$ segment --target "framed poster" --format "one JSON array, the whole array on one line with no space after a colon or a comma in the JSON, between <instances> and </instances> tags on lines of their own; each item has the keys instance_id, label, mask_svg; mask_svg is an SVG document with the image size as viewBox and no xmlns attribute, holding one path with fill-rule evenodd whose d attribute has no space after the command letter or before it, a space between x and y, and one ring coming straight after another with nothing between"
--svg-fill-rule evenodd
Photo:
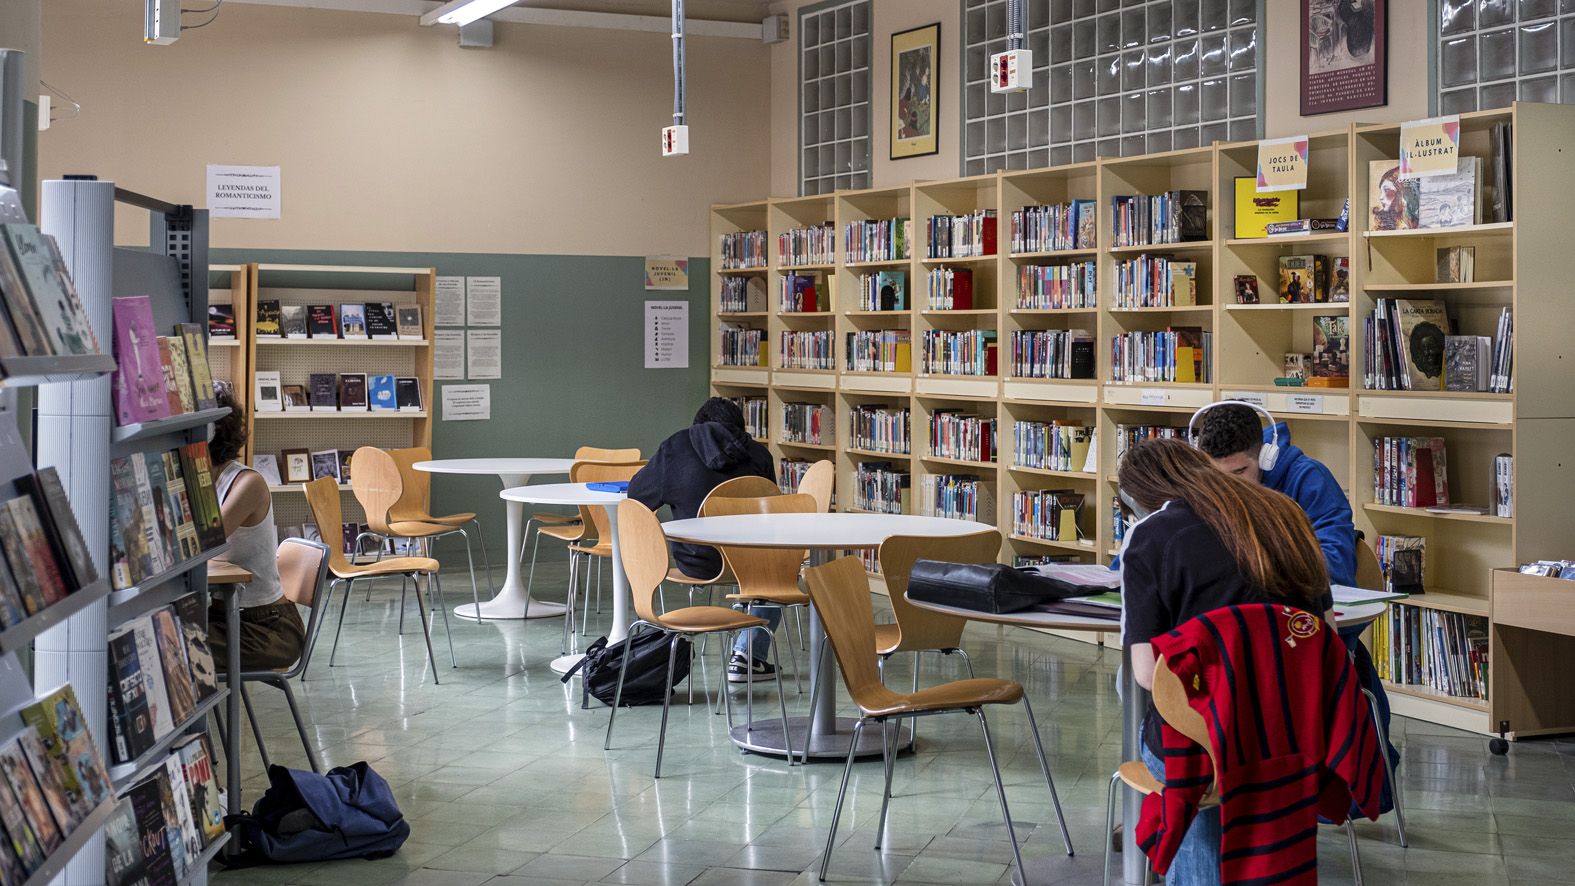
<instances>
[{"instance_id":1,"label":"framed poster","mask_svg":"<svg viewBox=\"0 0 1575 886\"><path fill-rule=\"evenodd\" d=\"M935 23L891 35L891 92L890 159L900 159L938 153L937 125L940 24Z\"/></svg>"},{"instance_id":2,"label":"framed poster","mask_svg":"<svg viewBox=\"0 0 1575 886\"><path fill-rule=\"evenodd\" d=\"M1301 20L1301 86L1300 113L1304 116L1386 105L1387 99L1387 0L1300 0Z\"/></svg>"}]
</instances>

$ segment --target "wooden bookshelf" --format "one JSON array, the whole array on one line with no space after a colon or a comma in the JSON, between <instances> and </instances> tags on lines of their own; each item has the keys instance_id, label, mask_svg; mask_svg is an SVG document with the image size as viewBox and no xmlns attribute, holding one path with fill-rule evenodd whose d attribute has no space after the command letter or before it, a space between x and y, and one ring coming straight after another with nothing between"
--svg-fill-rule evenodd
<instances>
[{"instance_id":1,"label":"wooden bookshelf","mask_svg":"<svg viewBox=\"0 0 1575 886\"><path fill-rule=\"evenodd\" d=\"M1261 404L1290 426L1293 443L1328 466L1351 498L1357 527L1371 543L1380 534L1426 535L1428 593L1409 605L1496 619L1493 571L1532 559L1571 557L1562 508L1575 497L1575 467L1566 454L1575 432L1575 387L1568 385L1567 311L1560 305L1562 237L1572 221L1563 192L1572 175L1551 148L1575 138L1575 108L1519 102L1510 109L1462 115L1462 154L1487 157L1492 124L1507 120L1514 126L1514 221L1405 232L1367 231L1368 161L1397 156L1399 125L1354 125L1309 136L1309 188L1300 196L1302 217L1336 218L1350 197L1350 230L1258 240L1235 237L1234 179L1255 171L1257 141L886 188L713 207L713 234L765 224L772 255L770 305L772 330L824 322L783 318L777 311L776 235L788 228L833 218L836 228L834 323L838 372L827 375L775 369L714 368L711 384L718 393L770 396L773 441L782 402L820 402L834 406L836 451L771 444L776 457L833 458L847 507L857 464L883 460L912 473L911 510L920 511L922 478L941 473L975 473L992 488L1005 561L1016 555L1069 554L1084 562L1107 562L1114 553L1115 430L1119 424L1185 425L1195 409L1217 399L1240 398ZM1368 390L1362 387L1362 327L1377 298L1441 298L1465 334L1492 334L1499 310L1509 306L1515 314L1514 394ZM1488 505L1493 455L1512 452L1516 466L1515 517L1436 513L1373 503L1371 440L1388 435L1445 437L1452 501ZM1111 384L1111 337L1119 332L1162 329L1171 324L1201 326L1214 334L1209 382ZM1111 247L1111 196L1148 195L1178 189L1206 191L1209 205L1208 240L1141 247ZM1495 645L1492 702L1447 698L1420 686L1395 686L1391 696L1396 712L1483 733L1497 732L1497 713L1537 701L1495 675L1524 673L1524 663L1501 660L1528 644ZM1157 310L1113 310L1115 265L1145 252L1198 262L1198 306ZM1016 378L1011 374L1011 332L1087 328L1095 337L1096 380ZM1098 213L1095 248L1023 251L1011 250L1011 213L1025 206L1065 203L1093 199ZM1097 427L1095 470L1051 471L1016 467L1014 426L1027 421L1070 421ZM1286 352L1310 352L1315 317L1345 317L1351 334L1351 388L1276 386ZM982 378L925 374L919 337L926 329L998 329L1000 374ZM1097 307L1090 309L1018 309L1017 288L1022 266L1097 262ZM1012 493L1045 489L1083 492L1082 543L1011 537ZM1312 254L1349 259L1349 301L1276 305L1280 255ZM998 445L995 463L960 465L932 457L928 418L943 407L995 417ZM998 249L994 257L928 259L924 231L929 215L995 208ZM843 345L848 332L898 328L914 332L912 373L853 372L847 369ZM894 455L853 447L847 411L858 404L910 409L911 454ZM843 249L849 221L900 217L912 219L912 253L907 259L849 262ZM975 276L975 308L965 312L929 311L924 276L933 266L967 267ZM894 313L858 309L860 275L883 270L907 271L908 309ZM1434 283L1436 247L1475 245L1475 283ZM1235 305L1233 277L1256 275L1263 305ZM1517 735L1548 730L1546 718L1510 728ZM1575 620L1574 600L1559 605L1560 617Z\"/></svg>"}]
</instances>

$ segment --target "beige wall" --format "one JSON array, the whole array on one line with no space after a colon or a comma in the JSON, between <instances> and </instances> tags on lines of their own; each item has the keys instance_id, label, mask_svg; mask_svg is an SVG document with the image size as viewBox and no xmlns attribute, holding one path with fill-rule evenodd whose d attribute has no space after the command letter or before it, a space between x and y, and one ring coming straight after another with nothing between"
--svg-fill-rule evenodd
<instances>
[{"instance_id":1,"label":"beige wall","mask_svg":"<svg viewBox=\"0 0 1575 886\"><path fill-rule=\"evenodd\" d=\"M281 165L284 217L279 221L214 220L215 246L554 254L708 254L708 203L755 198L768 188L768 53L761 43L744 39L690 38L688 58L691 156L664 160L659 153L659 129L670 123L672 88L670 39L664 34L499 24L492 50L460 50L453 28L420 28L414 17L228 3L215 23L165 48L141 45L141 4L122 0L51 0L44 8L43 78L82 102L82 117L60 123L40 137L40 174L46 178L83 171L165 199L202 205L206 163ZM144 235L130 214L118 230L126 243Z\"/></svg>"}]
</instances>

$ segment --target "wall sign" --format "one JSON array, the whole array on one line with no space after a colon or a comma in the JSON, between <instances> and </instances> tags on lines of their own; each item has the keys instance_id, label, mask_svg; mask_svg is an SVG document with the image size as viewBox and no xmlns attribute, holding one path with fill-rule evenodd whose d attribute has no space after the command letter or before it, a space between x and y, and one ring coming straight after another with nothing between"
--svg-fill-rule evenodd
<instances>
[{"instance_id":1,"label":"wall sign","mask_svg":"<svg viewBox=\"0 0 1575 886\"><path fill-rule=\"evenodd\" d=\"M435 312L434 322L436 326L464 326L466 317L465 278L461 276L438 276L436 280L435 295Z\"/></svg>"},{"instance_id":2,"label":"wall sign","mask_svg":"<svg viewBox=\"0 0 1575 886\"><path fill-rule=\"evenodd\" d=\"M645 261L644 289L649 290L664 290L687 291L689 287L688 266L689 260L683 257L663 256L646 256Z\"/></svg>"},{"instance_id":3,"label":"wall sign","mask_svg":"<svg viewBox=\"0 0 1575 886\"><path fill-rule=\"evenodd\" d=\"M1457 170L1460 124L1458 114L1403 123L1401 128L1399 158L1399 177L1403 179L1455 174Z\"/></svg>"},{"instance_id":4,"label":"wall sign","mask_svg":"<svg viewBox=\"0 0 1575 886\"><path fill-rule=\"evenodd\" d=\"M207 208L211 218L226 218L279 219L281 214L280 166L237 166L209 164L206 168L207 194Z\"/></svg>"},{"instance_id":5,"label":"wall sign","mask_svg":"<svg viewBox=\"0 0 1575 886\"><path fill-rule=\"evenodd\" d=\"M467 276L466 281L466 323L470 326L501 326L501 276Z\"/></svg>"},{"instance_id":6,"label":"wall sign","mask_svg":"<svg viewBox=\"0 0 1575 886\"><path fill-rule=\"evenodd\" d=\"M1386 105L1387 101L1387 0L1301 0L1300 112L1303 116Z\"/></svg>"},{"instance_id":7,"label":"wall sign","mask_svg":"<svg viewBox=\"0 0 1575 886\"><path fill-rule=\"evenodd\" d=\"M1259 141L1258 152L1256 189L1259 193L1306 189L1308 165L1308 135Z\"/></svg>"},{"instance_id":8,"label":"wall sign","mask_svg":"<svg viewBox=\"0 0 1575 886\"><path fill-rule=\"evenodd\" d=\"M644 368L688 368L688 350L689 303L685 301L646 301L644 312Z\"/></svg>"},{"instance_id":9,"label":"wall sign","mask_svg":"<svg viewBox=\"0 0 1575 886\"><path fill-rule=\"evenodd\" d=\"M441 386L442 421L471 421L490 420L490 385L450 385Z\"/></svg>"}]
</instances>

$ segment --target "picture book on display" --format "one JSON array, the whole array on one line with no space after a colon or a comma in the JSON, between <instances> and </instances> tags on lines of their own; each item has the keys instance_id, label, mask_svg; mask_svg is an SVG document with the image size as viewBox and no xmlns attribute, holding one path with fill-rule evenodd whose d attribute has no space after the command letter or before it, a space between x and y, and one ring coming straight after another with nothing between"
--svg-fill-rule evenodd
<instances>
[{"instance_id":1,"label":"picture book on display","mask_svg":"<svg viewBox=\"0 0 1575 886\"><path fill-rule=\"evenodd\" d=\"M260 412L276 412L283 411L283 403L280 378L280 373L274 369L269 371L256 371L255 376L255 409Z\"/></svg>"},{"instance_id":2,"label":"picture book on display","mask_svg":"<svg viewBox=\"0 0 1575 886\"><path fill-rule=\"evenodd\" d=\"M300 305L282 305L280 309L280 324L283 337L287 339L306 339L308 334L306 306Z\"/></svg>"},{"instance_id":3,"label":"picture book on display","mask_svg":"<svg viewBox=\"0 0 1575 886\"><path fill-rule=\"evenodd\" d=\"M1436 270L1435 281L1441 283L1467 283L1474 282L1474 246L1449 246L1436 249Z\"/></svg>"},{"instance_id":4,"label":"picture book on display","mask_svg":"<svg viewBox=\"0 0 1575 886\"><path fill-rule=\"evenodd\" d=\"M202 327L196 323L187 322L177 324L175 331L184 342L197 409L202 410L214 408L217 404L214 392L207 345L202 333Z\"/></svg>"},{"instance_id":5,"label":"picture book on display","mask_svg":"<svg viewBox=\"0 0 1575 886\"><path fill-rule=\"evenodd\" d=\"M309 482L313 479L312 472L312 463L309 451L305 449L285 449L282 454L285 470L285 483L290 484L296 484Z\"/></svg>"},{"instance_id":6,"label":"picture book on display","mask_svg":"<svg viewBox=\"0 0 1575 886\"><path fill-rule=\"evenodd\" d=\"M37 510L30 496L22 496L0 503L0 546L17 589L18 599L8 601L8 608L19 608L31 615L41 611L52 603L64 598L67 592L64 578Z\"/></svg>"},{"instance_id":7,"label":"picture book on display","mask_svg":"<svg viewBox=\"0 0 1575 886\"><path fill-rule=\"evenodd\" d=\"M254 333L257 337L266 338L280 338L282 334L282 322L280 302L276 299L269 299L256 301Z\"/></svg>"},{"instance_id":8,"label":"picture book on display","mask_svg":"<svg viewBox=\"0 0 1575 886\"><path fill-rule=\"evenodd\" d=\"M310 408L313 411L338 411L337 375L330 373L311 373L308 378L308 388Z\"/></svg>"},{"instance_id":9,"label":"picture book on display","mask_svg":"<svg viewBox=\"0 0 1575 886\"><path fill-rule=\"evenodd\" d=\"M419 412L422 408L421 392L418 379L414 377L397 377L395 381L397 406L401 412Z\"/></svg>"},{"instance_id":10,"label":"picture book on display","mask_svg":"<svg viewBox=\"0 0 1575 886\"><path fill-rule=\"evenodd\" d=\"M1350 258L1346 256L1336 256L1331 259L1332 269L1328 301L1335 303L1346 303L1350 301Z\"/></svg>"},{"instance_id":11,"label":"picture book on display","mask_svg":"<svg viewBox=\"0 0 1575 886\"><path fill-rule=\"evenodd\" d=\"M60 564L68 571L70 578L69 584L72 589L78 589L97 581L99 576L56 468L52 467L41 468L37 473L19 478L18 483L33 496L35 506L45 518L45 524L55 545Z\"/></svg>"},{"instance_id":12,"label":"picture book on display","mask_svg":"<svg viewBox=\"0 0 1575 886\"><path fill-rule=\"evenodd\" d=\"M167 350L170 360L170 369L173 383L169 389L174 395L171 399L172 413L178 412L174 407L179 404L179 413L195 412L198 408L184 339L178 336L161 337L161 352Z\"/></svg>"},{"instance_id":13,"label":"picture book on display","mask_svg":"<svg viewBox=\"0 0 1575 886\"><path fill-rule=\"evenodd\" d=\"M108 638L109 660L109 720L111 737L111 759L117 761L135 760L157 741L142 665L137 648L135 633L128 625L111 633Z\"/></svg>"},{"instance_id":14,"label":"picture book on display","mask_svg":"<svg viewBox=\"0 0 1575 886\"><path fill-rule=\"evenodd\" d=\"M1233 279L1235 298L1236 304L1256 304L1260 302L1257 276L1249 275L1237 275Z\"/></svg>"},{"instance_id":15,"label":"picture book on display","mask_svg":"<svg viewBox=\"0 0 1575 886\"><path fill-rule=\"evenodd\" d=\"M340 374L339 409L346 411L365 411L368 407L367 375L360 373Z\"/></svg>"},{"instance_id":16,"label":"picture book on display","mask_svg":"<svg viewBox=\"0 0 1575 886\"><path fill-rule=\"evenodd\" d=\"M201 853L204 843L203 835L195 822L183 763L178 753L173 753L165 759L164 772L169 788L168 805L166 809L166 825L171 828L170 839L173 855L179 855L180 861L176 868L190 871Z\"/></svg>"},{"instance_id":17,"label":"picture book on display","mask_svg":"<svg viewBox=\"0 0 1575 886\"><path fill-rule=\"evenodd\" d=\"M397 409L397 401L395 376L388 374L379 374L368 377L368 397L370 409L375 411L392 410Z\"/></svg>"},{"instance_id":18,"label":"picture book on display","mask_svg":"<svg viewBox=\"0 0 1575 886\"><path fill-rule=\"evenodd\" d=\"M99 354L99 346L54 238L44 234L33 224L9 223L0 226L8 255L25 287L25 293L17 292L17 298L30 298L50 347L48 352L58 356Z\"/></svg>"},{"instance_id":19,"label":"picture book on display","mask_svg":"<svg viewBox=\"0 0 1575 886\"><path fill-rule=\"evenodd\" d=\"M151 886L148 877L147 864L131 799L126 798L119 801L105 829L105 886Z\"/></svg>"},{"instance_id":20,"label":"picture book on display","mask_svg":"<svg viewBox=\"0 0 1575 886\"><path fill-rule=\"evenodd\" d=\"M1313 361L1311 374L1313 378L1336 383L1323 386L1347 387L1349 375L1349 318L1342 315L1329 315L1313 317Z\"/></svg>"},{"instance_id":21,"label":"picture book on display","mask_svg":"<svg viewBox=\"0 0 1575 886\"><path fill-rule=\"evenodd\" d=\"M310 411L306 387L299 384L285 384L282 388L284 411L289 412L303 412Z\"/></svg>"},{"instance_id":22,"label":"picture book on display","mask_svg":"<svg viewBox=\"0 0 1575 886\"><path fill-rule=\"evenodd\" d=\"M191 506L191 497L186 485L185 478L178 451L171 449L161 455L168 484L171 517L175 524L178 553L178 560L183 561L200 555L202 548L196 530L195 514Z\"/></svg>"},{"instance_id":23,"label":"picture book on display","mask_svg":"<svg viewBox=\"0 0 1575 886\"><path fill-rule=\"evenodd\" d=\"M311 338L337 338L338 330L333 305L310 305L306 307L308 332Z\"/></svg>"},{"instance_id":24,"label":"picture book on display","mask_svg":"<svg viewBox=\"0 0 1575 886\"><path fill-rule=\"evenodd\" d=\"M396 313L392 303L384 302L371 302L364 305L368 338L379 340L392 340L398 338Z\"/></svg>"},{"instance_id":25,"label":"picture book on display","mask_svg":"<svg viewBox=\"0 0 1575 886\"><path fill-rule=\"evenodd\" d=\"M1328 267L1326 257L1319 255L1289 255L1279 257L1280 280L1279 285L1279 300L1281 304L1324 302L1328 300Z\"/></svg>"},{"instance_id":26,"label":"picture book on display","mask_svg":"<svg viewBox=\"0 0 1575 886\"><path fill-rule=\"evenodd\" d=\"M173 604L175 608L174 614L178 621L184 637L185 660L195 692L195 701L200 704L218 691L218 681L214 659L208 642L207 621L203 602L199 595L189 594L180 598Z\"/></svg>"},{"instance_id":27,"label":"picture book on display","mask_svg":"<svg viewBox=\"0 0 1575 886\"><path fill-rule=\"evenodd\" d=\"M175 719L171 694L161 656L160 642L149 613L122 626L121 630L130 632L133 636L155 741L169 735L180 721Z\"/></svg>"},{"instance_id":28,"label":"picture book on display","mask_svg":"<svg viewBox=\"0 0 1575 886\"><path fill-rule=\"evenodd\" d=\"M114 354L117 365L112 386L118 425L124 425L152 421L169 416L169 407L153 318L151 299L147 296L112 298L112 310L114 333Z\"/></svg>"},{"instance_id":29,"label":"picture book on display","mask_svg":"<svg viewBox=\"0 0 1575 886\"><path fill-rule=\"evenodd\" d=\"M163 389L169 415L180 415L187 411L176 381L174 361L171 353L169 337L161 336L156 339L161 369L164 379Z\"/></svg>"},{"instance_id":30,"label":"picture book on display","mask_svg":"<svg viewBox=\"0 0 1575 886\"><path fill-rule=\"evenodd\" d=\"M127 789L125 793L133 806L138 834L145 858L148 882L153 886L173 886L178 880L169 839L169 831L165 816L165 804L161 798L160 779L164 780L167 788L167 777L162 770Z\"/></svg>"},{"instance_id":31,"label":"picture book on display","mask_svg":"<svg viewBox=\"0 0 1575 886\"><path fill-rule=\"evenodd\" d=\"M1452 335L1445 338L1445 352L1444 389L1449 391L1470 392L1488 392L1491 381L1492 340L1489 336L1460 336Z\"/></svg>"},{"instance_id":32,"label":"picture book on display","mask_svg":"<svg viewBox=\"0 0 1575 886\"><path fill-rule=\"evenodd\" d=\"M210 303L208 310L208 333L210 338L216 340L236 340L236 324L233 305L226 303Z\"/></svg>"},{"instance_id":33,"label":"picture book on display","mask_svg":"<svg viewBox=\"0 0 1575 886\"><path fill-rule=\"evenodd\" d=\"M1268 236L1267 226L1272 223L1293 221L1300 218L1299 191L1287 191L1259 193L1255 176L1239 176L1234 179L1235 213L1234 237L1240 239L1263 238Z\"/></svg>"},{"instance_id":34,"label":"picture book on display","mask_svg":"<svg viewBox=\"0 0 1575 886\"><path fill-rule=\"evenodd\" d=\"M1478 157L1460 156L1457 161L1457 171L1452 174L1405 179L1400 178L1398 160L1375 160L1369 162L1369 199L1370 229L1379 231L1467 226L1480 223L1483 217L1482 159Z\"/></svg>"},{"instance_id":35,"label":"picture book on display","mask_svg":"<svg viewBox=\"0 0 1575 886\"><path fill-rule=\"evenodd\" d=\"M367 325L364 305L351 303L340 305L339 310L341 336L346 339L367 339Z\"/></svg>"},{"instance_id":36,"label":"picture book on display","mask_svg":"<svg viewBox=\"0 0 1575 886\"><path fill-rule=\"evenodd\" d=\"M418 340L424 339L424 333L422 317L422 308L418 305L402 305L397 307L397 334L399 339Z\"/></svg>"},{"instance_id":37,"label":"picture book on display","mask_svg":"<svg viewBox=\"0 0 1575 886\"><path fill-rule=\"evenodd\" d=\"M212 748L207 733L191 737L177 746L175 751L179 756L184 770L193 819L205 847L223 834L225 809L221 801Z\"/></svg>"},{"instance_id":38,"label":"picture book on display","mask_svg":"<svg viewBox=\"0 0 1575 886\"><path fill-rule=\"evenodd\" d=\"M0 822L3 826L12 848L24 871L30 874L43 864L52 846L42 844L37 833L28 821L23 806L11 787L0 781Z\"/></svg>"},{"instance_id":39,"label":"picture book on display","mask_svg":"<svg viewBox=\"0 0 1575 886\"><path fill-rule=\"evenodd\" d=\"M339 452L336 448L311 452L312 480L327 477L333 478L336 482L340 482Z\"/></svg>"},{"instance_id":40,"label":"picture book on display","mask_svg":"<svg viewBox=\"0 0 1575 886\"><path fill-rule=\"evenodd\" d=\"M22 740L19 736L0 747L0 773L3 777L5 784L16 798L26 820L45 853L52 852L63 841L63 834L52 810L43 788L31 768L22 745Z\"/></svg>"},{"instance_id":41,"label":"picture book on display","mask_svg":"<svg viewBox=\"0 0 1575 886\"><path fill-rule=\"evenodd\" d=\"M54 822L63 834L70 834L91 812L93 808L87 807L79 810L76 804L78 799L67 790L62 771L55 766L37 729L28 725L18 736L18 746L25 760L25 764L36 778Z\"/></svg>"},{"instance_id":42,"label":"picture book on display","mask_svg":"<svg viewBox=\"0 0 1575 886\"><path fill-rule=\"evenodd\" d=\"M20 710L22 720L37 733L48 761L65 791L67 804L73 811L73 821L80 822L102 803L113 796L113 787L99 751L87 726L77 699L68 683Z\"/></svg>"}]
</instances>

